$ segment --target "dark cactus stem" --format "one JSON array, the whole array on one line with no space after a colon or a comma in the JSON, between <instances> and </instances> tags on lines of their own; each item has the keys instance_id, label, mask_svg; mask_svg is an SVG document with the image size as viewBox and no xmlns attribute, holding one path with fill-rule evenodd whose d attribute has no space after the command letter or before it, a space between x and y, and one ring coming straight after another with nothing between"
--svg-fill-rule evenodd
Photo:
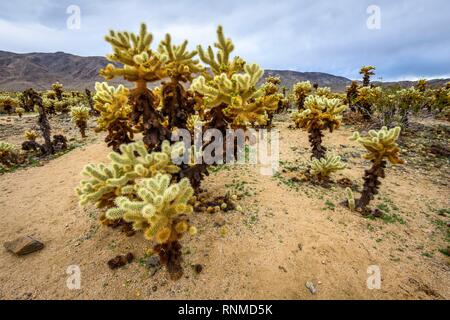
<instances>
[{"instance_id":1,"label":"dark cactus stem","mask_svg":"<svg viewBox=\"0 0 450 320\"><path fill-rule=\"evenodd\" d=\"M365 170L364 181L364 185L363 190L361 196L358 200L356 206L361 209L365 210L370 201L374 199L375 195L378 194L378 190L381 183L380 178L385 178L385 169L387 164L385 160L381 160L376 162L372 161L372 166L369 170Z\"/></svg>"},{"instance_id":2,"label":"dark cactus stem","mask_svg":"<svg viewBox=\"0 0 450 320\"><path fill-rule=\"evenodd\" d=\"M82 138L86 138L86 134L87 122L84 120L78 120L76 123L76 124L80 131Z\"/></svg>"},{"instance_id":3,"label":"dark cactus stem","mask_svg":"<svg viewBox=\"0 0 450 320\"><path fill-rule=\"evenodd\" d=\"M138 124L141 116L143 120L143 133L144 137L143 140L149 151L156 151L160 150L161 145L164 140L169 140L171 136L171 130L170 130L162 125L164 118L155 110L154 105L155 98L152 92L146 88L138 87L133 94L132 99L133 105L132 118L133 124Z\"/></svg>"},{"instance_id":4,"label":"dark cactus stem","mask_svg":"<svg viewBox=\"0 0 450 320\"><path fill-rule=\"evenodd\" d=\"M362 114L364 119L366 120L370 120L372 115L372 111L371 106L369 103L364 103L360 105L360 110Z\"/></svg>"},{"instance_id":5,"label":"dark cactus stem","mask_svg":"<svg viewBox=\"0 0 450 320\"><path fill-rule=\"evenodd\" d=\"M34 105L32 99L31 94L33 90L33 89L30 88L22 92L22 95L20 96L21 106L22 107L24 108L26 112L32 112L33 110Z\"/></svg>"},{"instance_id":6,"label":"dark cactus stem","mask_svg":"<svg viewBox=\"0 0 450 320\"><path fill-rule=\"evenodd\" d=\"M154 251L158 254L161 262L161 264L165 265L170 276L171 280L177 280L181 278L183 274L183 269L181 264L182 262L182 254L181 250L182 246L176 239L175 241L171 241L163 244L159 244L154 247Z\"/></svg>"},{"instance_id":7,"label":"dark cactus stem","mask_svg":"<svg viewBox=\"0 0 450 320\"><path fill-rule=\"evenodd\" d=\"M403 125L405 128L409 127L409 113L408 109L403 109L401 112L401 117L400 121Z\"/></svg>"},{"instance_id":8,"label":"dark cactus stem","mask_svg":"<svg viewBox=\"0 0 450 320\"><path fill-rule=\"evenodd\" d=\"M163 111L163 115L168 117L169 121L169 127L186 128L187 121L190 114L194 114L194 109L195 101L190 98L188 94L180 83L176 81L172 81L168 84L164 83L163 85L162 92L163 106L164 105Z\"/></svg>"},{"instance_id":9,"label":"dark cactus stem","mask_svg":"<svg viewBox=\"0 0 450 320\"><path fill-rule=\"evenodd\" d=\"M363 79L363 85L364 87L368 87L370 84L370 75L368 74L364 74Z\"/></svg>"},{"instance_id":10,"label":"dark cactus stem","mask_svg":"<svg viewBox=\"0 0 450 320\"><path fill-rule=\"evenodd\" d=\"M33 104L37 105L38 107L39 116L38 121L39 126L45 141L44 146L45 150L45 154L53 154L54 152L53 145L51 139L51 128L48 120L46 114L45 110L43 106L42 99L37 92L33 90L30 94Z\"/></svg>"},{"instance_id":11,"label":"dark cactus stem","mask_svg":"<svg viewBox=\"0 0 450 320\"><path fill-rule=\"evenodd\" d=\"M112 147L113 151L121 153L119 147L123 144L127 144L133 142L133 131L129 126L127 120L123 119L117 119L109 125L108 130L108 134L105 139L108 147Z\"/></svg>"},{"instance_id":12,"label":"dark cactus stem","mask_svg":"<svg viewBox=\"0 0 450 320\"><path fill-rule=\"evenodd\" d=\"M97 111L94 107L94 103L91 92L90 90L86 88L85 91L85 92L88 102L90 109L90 113L93 115L99 115L99 111Z\"/></svg>"},{"instance_id":13,"label":"dark cactus stem","mask_svg":"<svg viewBox=\"0 0 450 320\"><path fill-rule=\"evenodd\" d=\"M310 130L309 131L309 141L312 147L312 157L319 159L325 157L326 153L326 148L322 146L322 139L323 135L320 129L314 128Z\"/></svg>"}]
</instances>

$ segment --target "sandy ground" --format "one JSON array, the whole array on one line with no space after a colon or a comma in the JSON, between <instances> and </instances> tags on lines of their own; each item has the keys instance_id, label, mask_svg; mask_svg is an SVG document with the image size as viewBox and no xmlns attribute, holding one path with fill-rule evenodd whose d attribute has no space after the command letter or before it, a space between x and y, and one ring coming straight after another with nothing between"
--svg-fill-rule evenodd
<instances>
[{"instance_id":1,"label":"sandy ground","mask_svg":"<svg viewBox=\"0 0 450 320\"><path fill-rule=\"evenodd\" d=\"M204 186L211 197L223 195L229 190L240 193L243 212L231 211L224 213L194 213L192 220L199 228L198 236L183 238L184 277L176 282L171 281L163 268L152 277L141 262L146 250L152 246L140 233L128 238L118 230L98 225L99 211L93 207L79 208L74 190L80 180L80 171L86 163L104 161L109 151L104 143L98 142L74 150L41 166L17 171L0 176L0 201L1 209L0 242L4 242L23 235L30 235L44 241L45 249L19 258L1 249L0 254L0 299L285 299L450 299L450 259L437 250L448 247L448 214L449 202L448 165L419 170L412 166L389 167L378 198L373 204L387 209L390 220L365 218L339 204L345 197L344 189L336 185L329 189L288 179L301 174L299 169L310 156L307 135L304 131L287 129L288 122L277 121L275 125L280 131L281 174L274 177L260 175L258 168L248 165L225 167L205 179ZM334 178L349 177L361 186L363 170L368 164L357 157L364 151L357 143L347 141L352 131L342 128L332 134L326 134L324 145L343 156L349 166ZM134 262L118 270L110 270L106 263L111 257L132 251L136 257ZM71 290L66 286L69 265L78 265L81 271L81 290ZM381 269L381 289L367 288L368 268L373 264ZM314 283L318 293L312 295L305 285L308 280ZM213 224L220 214L226 221L225 226L217 227ZM192 267L200 263L205 268L197 275Z\"/></svg>"}]
</instances>

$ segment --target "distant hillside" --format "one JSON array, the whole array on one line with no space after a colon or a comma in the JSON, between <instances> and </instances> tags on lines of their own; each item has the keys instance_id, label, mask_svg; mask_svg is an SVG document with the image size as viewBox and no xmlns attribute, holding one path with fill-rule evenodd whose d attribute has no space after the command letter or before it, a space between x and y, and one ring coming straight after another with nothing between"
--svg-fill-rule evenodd
<instances>
[{"instance_id":1,"label":"distant hillside","mask_svg":"<svg viewBox=\"0 0 450 320\"><path fill-rule=\"evenodd\" d=\"M105 66L109 62L103 57L94 56L90 57L83 57L62 52L50 53L35 53L19 54L10 52L0 51L0 91L21 91L31 87L40 90L49 89L52 83L58 81L63 84L67 90L83 90L87 88L93 89L94 85L96 81L104 81L104 78L98 76L98 71ZM351 80L346 78L325 73L315 72L301 72L285 70L266 70L264 77L271 75L279 75L282 80L282 84L290 89L295 82L308 80L321 86L328 86L334 91L344 91L346 86L350 84ZM398 84L403 87L410 86L415 82L404 81L396 83L384 83L381 85L393 85ZM440 80L432 80L430 83L434 85L444 85L449 79L444 79ZM109 82L114 84L121 83L120 78Z\"/></svg>"}]
</instances>

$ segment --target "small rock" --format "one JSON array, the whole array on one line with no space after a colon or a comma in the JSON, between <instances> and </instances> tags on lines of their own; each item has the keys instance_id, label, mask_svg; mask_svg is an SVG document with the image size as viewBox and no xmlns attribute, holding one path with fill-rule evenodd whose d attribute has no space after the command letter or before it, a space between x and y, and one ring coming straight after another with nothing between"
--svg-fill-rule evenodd
<instances>
[{"instance_id":1,"label":"small rock","mask_svg":"<svg viewBox=\"0 0 450 320\"><path fill-rule=\"evenodd\" d=\"M299 252L300 251L302 251L303 246L300 242L298 245Z\"/></svg>"},{"instance_id":2,"label":"small rock","mask_svg":"<svg viewBox=\"0 0 450 320\"><path fill-rule=\"evenodd\" d=\"M6 242L5 241L4 246L8 251L12 252L17 255L24 255L40 250L44 247L43 243L29 236L24 236L11 241Z\"/></svg>"},{"instance_id":3,"label":"small rock","mask_svg":"<svg viewBox=\"0 0 450 320\"><path fill-rule=\"evenodd\" d=\"M287 271L283 266L279 266L279 269L284 272L287 273Z\"/></svg>"},{"instance_id":4,"label":"small rock","mask_svg":"<svg viewBox=\"0 0 450 320\"><path fill-rule=\"evenodd\" d=\"M145 261L145 265L150 271L150 275L153 276L155 275L157 271L161 268L161 265L159 257L160 256L155 255L148 257Z\"/></svg>"},{"instance_id":5,"label":"small rock","mask_svg":"<svg viewBox=\"0 0 450 320\"><path fill-rule=\"evenodd\" d=\"M317 291L312 281L307 281L305 285L307 289L312 293L310 294L316 294Z\"/></svg>"},{"instance_id":6,"label":"small rock","mask_svg":"<svg viewBox=\"0 0 450 320\"><path fill-rule=\"evenodd\" d=\"M202 272L203 268L204 267L200 264L197 264L192 267L194 267L194 271L198 274Z\"/></svg>"},{"instance_id":7,"label":"small rock","mask_svg":"<svg viewBox=\"0 0 450 320\"><path fill-rule=\"evenodd\" d=\"M115 257L109 260L107 263L110 268L111 269L115 269L123 266L133 261L134 257L134 256L131 252L124 255L118 255Z\"/></svg>"},{"instance_id":8,"label":"small rock","mask_svg":"<svg viewBox=\"0 0 450 320\"><path fill-rule=\"evenodd\" d=\"M378 217L379 218L383 216L383 212L377 208L373 210L372 214L374 217Z\"/></svg>"},{"instance_id":9,"label":"small rock","mask_svg":"<svg viewBox=\"0 0 450 320\"><path fill-rule=\"evenodd\" d=\"M226 222L225 219L221 216L217 216L214 221L214 226L219 227L223 226L223 224L224 226Z\"/></svg>"},{"instance_id":10,"label":"small rock","mask_svg":"<svg viewBox=\"0 0 450 320\"><path fill-rule=\"evenodd\" d=\"M152 291L155 292L156 292L158 287L156 285L152 287Z\"/></svg>"}]
</instances>

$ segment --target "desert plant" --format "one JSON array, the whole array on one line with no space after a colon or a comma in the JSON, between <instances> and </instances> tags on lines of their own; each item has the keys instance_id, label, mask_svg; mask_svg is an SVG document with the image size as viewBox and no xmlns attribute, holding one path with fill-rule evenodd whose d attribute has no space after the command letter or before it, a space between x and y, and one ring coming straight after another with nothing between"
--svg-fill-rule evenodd
<instances>
[{"instance_id":1,"label":"desert plant","mask_svg":"<svg viewBox=\"0 0 450 320\"><path fill-rule=\"evenodd\" d=\"M31 141L35 141L37 139L38 135L38 133L36 131L32 130L26 130L24 133L24 138L27 140Z\"/></svg>"},{"instance_id":2,"label":"desert plant","mask_svg":"<svg viewBox=\"0 0 450 320\"><path fill-rule=\"evenodd\" d=\"M268 96L275 95L278 100L278 105L276 109L272 109L267 111L267 127L271 127L272 121L275 114L281 112L285 109L286 105L285 100L283 94L278 91L280 90L279 86L281 83L281 78L277 76L268 76L265 80L263 85L264 91L264 96Z\"/></svg>"},{"instance_id":3,"label":"desert plant","mask_svg":"<svg viewBox=\"0 0 450 320\"><path fill-rule=\"evenodd\" d=\"M52 87L53 91L58 101L62 101L63 91L63 85L58 82L54 83L53 82Z\"/></svg>"},{"instance_id":4,"label":"desert plant","mask_svg":"<svg viewBox=\"0 0 450 320\"><path fill-rule=\"evenodd\" d=\"M310 82L311 81L302 81L304 82L299 82L295 83L292 90L293 92L294 102L298 110L300 111L304 109L304 103L305 99L312 91L312 86Z\"/></svg>"},{"instance_id":5,"label":"desert plant","mask_svg":"<svg viewBox=\"0 0 450 320\"><path fill-rule=\"evenodd\" d=\"M21 107L17 107L16 106L15 111L19 117L20 119L25 111L25 109Z\"/></svg>"},{"instance_id":6,"label":"desert plant","mask_svg":"<svg viewBox=\"0 0 450 320\"><path fill-rule=\"evenodd\" d=\"M306 129L309 134L309 139L312 149L312 156L317 159L323 158L326 153L326 148L322 146L322 138L323 136L322 131L328 129L331 133L340 126L342 118L342 113L346 108L346 106L342 104L340 99L329 99L324 97L314 96L308 96L306 99L304 104L305 110L293 113L292 117L297 127Z\"/></svg>"},{"instance_id":7,"label":"desert plant","mask_svg":"<svg viewBox=\"0 0 450 320\"><path fill-rule=\"evenodd\" d=\"M415 89L422 93L424 93L426 91L428 84L427 80L425 79L419 79L415 85Z\"/></svg>"},{"instance_id":8,"label":"desert plant","mask_svg":"<svg viewBox=\"0 0 450 320\"><path fill-rule=\"evenodd\" d=\"M129 90L122 85L120 85L116 88L109 86L106 82L95 84L96 92L94 99L94 108L101 114L97 120L97 127L94 131L98 132L107 130L108 134L105 139L108 146L112 146L114 151L120 152L120 145L129 143L133 141L133 131L129 119L130 114L132 110L128 100Z\"/></svg>"},{"instance_id":9,"label":"desert plant","mask_svg":"<svg viewBox=\"0 0 450 320\"><path fill-rule=\"evenodd\" d=\"M30 89L29 96L31 100L32 105L37 105L39 115L38 122L40 128L45 142L43 149L46 154L50 154L54 153L53 145L51 139L51 129L50 124L47 118L42 99L38 93L32 89Z\"/></svg>"},{"instance_id":10,"label":"desert plant","mask_svg":"<svg viewBox=\"0 0 450 320\"><path fill-rule=\"evenodd\" d=\"M22 150L29 151L36 151L40 149L41 153L45 153L45 148L37 142L36 141L38 134L36 131L32 130L26 130L24 133L24 138L27 140L23 142L21 146Z\"/></svg>"},{"instance_id":11,"label":"desert plant","mask_svg":"<svg viewBox=\"0 0 450 320\"><path fill-rule=\"evenodd\" d=\"M372 106L382 93L381 88L377 87L371 88L373 87L365 86L358 88L355 103L358 107L358 109L366 120L370 120L373 112Z\"/></svg>"},{"instance_id":12,"label":"desert plant","mask_svg":"<svg viewBox=\"0 0 450 320\"><path fill-rule=\"evenodd\" d=\"M0 95L0 110L7 113L7 114L11 114L19 105L19 101L15 98L11 97L9 94L3 95L4 94Z\"/></svg>"},{"instance_id":13,"label":"desert plant","mask_svg":"<svg viewBox=\"0 0 450 320\"><path fill-rule=\"evenodd\" d=\"M107 165L101 164L89 164L83 169L82 174L88 178L81 181L80 185L76 190L80 200L80 205L84 205L90 202L100 208L112 206L115 198L120 195L128 194L132 189L137 179L152 177L158 173L163 173L174 174L181 169L172 162L172 156L181 156L184 152L184 146L182 142L176 143L171 146L169 141L164 141L160 152L155 152L149 153L142 141L128 144L124 144L120 146L121 154L113 151L107 156L111 163Z\"/></svg>"},{"instance_id":14,"label":"desert plant","mask_svg":"<svg viewBox=\"0 0 450 320\"><path fill-rule=\"evenodd\" d=\"M87 88L86 87L85 92L86 97L89 107L90 107L90 111L91 115L99 116L99 111L94 108L94 102L91 91Z\"/></svg>"},{"instance_id":15,"label":"desert plant","mask_svg":"<svg viewBox=\"0 0 450 320\"><path fill-rule=\"evenodd\" d=\"M0 141L0 168L3 167L10 167L10 166L18 163L19 158L19 154L17 149L16 146L10 143L4 141Z\"/></svg>"},{"instance_id":16,"label":"desert plant","mask_svg":"<svg viewBox=\"0 0 450 320\"><path fill-rule=\"evenodd\" d=\"M222 131L229 127L236 128L238 127L243 128L253 125L266 125L268 120L267 113L278 108L279 95L264 95L264 87L258 87L257 84L263 75L264 71L256 64L247 64L244 60L239 57L235 57L231 60L230 55L234 49L232 41L224 36L222 27L220 25L217 30L217 42L213 45L219 50L215 57L212 46L209 46L206 52L201 46L198 46L199 58L210 67L212 75L206 72L194 79L190 89L202 97L202 110L209 127L213 127Z\"/></svg>"},{"instance_id":17,"label":"desert plant","mask_svg":"<svg viewBox=\"0 0 450 320\"><path fill-rule=\"evenodd\" d=\"M318 159L313 159L310 164L310 172L312 175L317 177L320 181L324 181L329 180L330 175L334 172L344 169L346 166L341 160L341 156L330 155L326 155L325 157Z\"/></svg>"},{"instance_id":18,"label":"desert plant","mask_svg":"<svg viewBox=\"0 0 450 320\"><path fill-rule=\"evenodd\" d=\"M316 95L322 97L331 98L335 97L334 96L332 92L330 87L320 87L316 89L315 94Z\"/></svg>"},{"instance_id":19,"label":"desert plant","mask_svg":"<svg viewBox=\"0 0 450 320\"><path fill-rule=\"evenodd\" d=\"M87 127L87 121L89 120L90 116L90 110L88 107L82 106L71 107L70 113L71 119L76 125L79 129L82 137L83 138L87 137L85 132Z\"/></svg>"},{"instance_id":20,"label":"desert plant","mask_svg":"<svg viewBox=\"0 0 450 320\"><path fill-rule=\"evenodd\" d=\"M30 96L31 92L32 89L26 89L28 90L24 90L19 96L20 106L25 109L26 112L32 112L34 107L34 105L32 101Z\"/></svg>"},{"instance_id":21,"label":"desert plant","mask_svg":"<svg viewBox=\"0 0 450 320\"><path fill-rule=\"evenodd\" d=\"M135 84L134 88L130 93L130 103L132 106L132 118L134 125L140 123L140 128L143 132L144 136L144 141L150 150L157 149L162 141L170 138L170 131L162 125L164 118L155 110L156 104L156 98L152 91L147 88L147 83L157 81L167 77L167 70L158 52L149 48L153 39L153 35L147 32L147 28L145 24L141 24L139 35L127 32L116 32L111 30L109 34L104 39L112 45L114 53L107 55L107 59L116 63L116 65L109 64L99 72L107 81L119 76ZM116 67L117 63L122 66Z\"/></svg>"},{"instance_id":22,"label":"desert plant","mask_svg":"<svg viewBox=\"0 0 450 320\"><path fill-rule=\"evenodd\" d=\"M117 207L109 209L106 214L107 218L112 220L117 219L122 219L132 224L134 230L143 230L145 237L149 240L156 240L157 244L153 249L159 256L161 261L166 267L172 279L177 280L182 276L181 255L181 246L179 241L186 232L192 234L196 234L196 228L189 224L189 220L187 215L193 212L193 207L189 203L194 193L194 191L187 178L182 179L177 183L171 183L171 176L167 174L162 174L158 173L153 177L139 181L134 187L136 198L132 200L128 197L118 197L115 201Z\"/></svg>"},{"instance_id":23,"label":"desert plant","mask_svg":"<svg viewBox=\"0 0 450 320\"><path fill-rule=\"evenodd\" d=\"M412 87L411 88L399 90L396 94L396 98L398 103L398 111L400 115L400 122L403 127L409 127L409 118L411 113L416 113L422 109L427 103L426 97L418 90Z\"/></svg>"},{"instance_id":24,"label":"desert plant","mask_svg":"<svg viewBox=\"0 0 450 320\"><path fill-rule=\"evenodd\" d=\"M359 72L362 76L363 74L363 79L362 83L364 87L369 87L370 83L370 77L374 75L375 75L374 70L377 69L373 66L362 66Z\"/></svg>"},{"instance_id":25,"label":"desert plant","mask_svg":"<svg viewBox=\"0 0 450 320\"><path fill-rule=\"evenodd\" d=\"M359 86L357 81L352 81L350 87L349 85L346 89L346 99L348 104L352 111L354 111L355 102L358 94L358 90Z\"/></svg>"},{"instance_id":26,"label":"desert plant","mask_svg":"<svg viewBox=\"0 0 450 320\"><path fill-rule=\"evenodd\" d=\"M364 185L361 197L357 200L356 205L357 209L365 210L370 201L378 194L378 190L381 183L379 179L385 177L385 169L388 161L393 164L403 164L404 162L399 156L400 149L396 143L401 131L401 127L396 127L388 130L387 127L383 127L378 131L370 130L367 136L361 137L360 132L355 132L351 138L351 139L359 142L366 148L367 152L364 156L364 158L372 162L372 167L368 170L365 171L364 180Z\"/></svg>"}]
</instances>

